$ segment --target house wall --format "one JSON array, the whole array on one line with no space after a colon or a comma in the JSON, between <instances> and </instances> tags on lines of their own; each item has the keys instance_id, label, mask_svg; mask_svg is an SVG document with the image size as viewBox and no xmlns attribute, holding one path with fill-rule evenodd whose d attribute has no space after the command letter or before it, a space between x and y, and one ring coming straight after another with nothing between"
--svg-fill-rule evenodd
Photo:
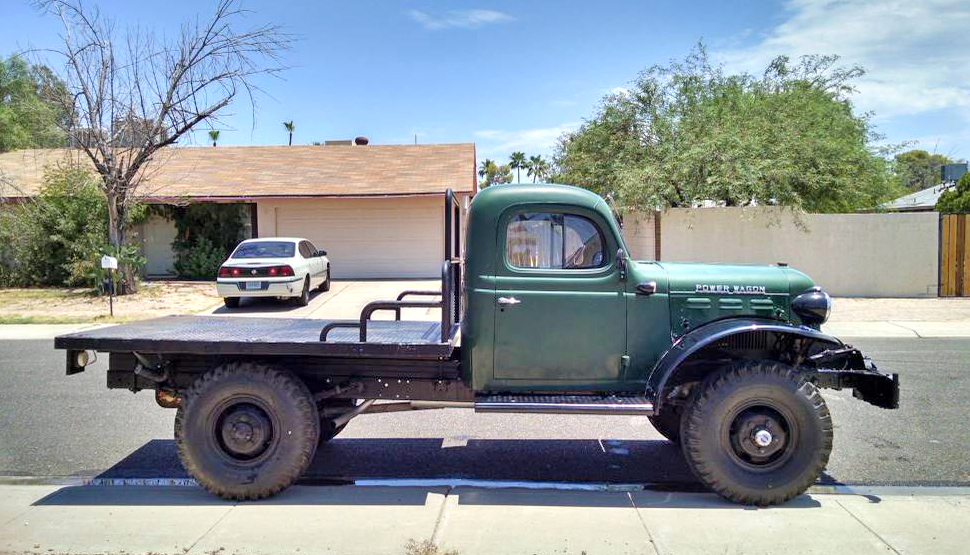
<instances>
[{"instance_id":1,"label":"house wall","mask_svg":"<svg viewBox=\"0 0 970 555\"><path fill-rule=\"evenodd\" d=\"M938 289L939 216L936 212L872 214L802 214L796 218L790 211L774 208L743 208L672 209L661 215L661 260L721 263L775 264L781 261L809 275L821 286L834 295L866 297L936 297ZM644 234L642 243L649 238Z\"/></svg>"}]
</instances>

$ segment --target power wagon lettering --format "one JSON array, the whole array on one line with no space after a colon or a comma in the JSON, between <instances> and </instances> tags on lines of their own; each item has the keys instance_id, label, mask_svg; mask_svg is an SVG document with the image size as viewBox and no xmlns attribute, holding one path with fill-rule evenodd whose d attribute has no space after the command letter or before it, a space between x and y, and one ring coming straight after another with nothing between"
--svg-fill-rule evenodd
<instances>
[{"instance_id":1,"label":"power wagon lettering","mask_svg":"<svg viewBox=\"0 0 970 555\"><path fill-rule=\"evenodd\" d=\"M695 287L695 292L700 293L732 294L749 295L766 294L766 286L750 286L728 285L707 285L697 284Z\"/></svg>"}]
</instances>

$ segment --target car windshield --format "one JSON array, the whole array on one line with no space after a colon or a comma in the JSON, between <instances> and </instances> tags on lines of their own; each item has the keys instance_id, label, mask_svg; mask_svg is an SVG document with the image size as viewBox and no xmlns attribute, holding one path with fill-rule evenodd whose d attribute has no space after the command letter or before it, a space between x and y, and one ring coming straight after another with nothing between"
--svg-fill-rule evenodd
<instances>
[{"instance_id":1,"label":"car windshield","mask_svg":"<svg viewBox=\"0 0 970 555\"><path fill-rule=\"evenodd\" d=\"M293 256L295 251L295 245L293 242L279 241L260 241L254 242L244 243L238 246L236 250L232 255L232 259L263 258L288 258Z\"/></svg>"}]
</instances>

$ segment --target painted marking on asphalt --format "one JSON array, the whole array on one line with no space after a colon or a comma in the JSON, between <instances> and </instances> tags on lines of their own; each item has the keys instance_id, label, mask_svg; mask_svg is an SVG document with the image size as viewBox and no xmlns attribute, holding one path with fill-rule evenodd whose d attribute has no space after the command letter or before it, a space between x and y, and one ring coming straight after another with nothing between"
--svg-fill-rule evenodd
<instances>
[{"instance_id":1,"label":"painted marking on asphalt","mask_svg":"<svg viewBox=\"0 0 970 555\"><path fill-rule=\"evenodd\" d=\"M461 479L360 479L344 484L362 487L467 487L487 489L517 489L620 492L653 491L679 492L676 488L666 484L544 482ZM9 485L116 486L198 487L197 482L191 478L112 478L57 476L0 476L0 486ZM814 485L807 490L806 494L867 496L892 495L923 496L970 496L970 487L964 486L864 486L842 485ZM683 493L707 493L702 490L684 487L679 491Z\"/></svg>"}]
</instances>

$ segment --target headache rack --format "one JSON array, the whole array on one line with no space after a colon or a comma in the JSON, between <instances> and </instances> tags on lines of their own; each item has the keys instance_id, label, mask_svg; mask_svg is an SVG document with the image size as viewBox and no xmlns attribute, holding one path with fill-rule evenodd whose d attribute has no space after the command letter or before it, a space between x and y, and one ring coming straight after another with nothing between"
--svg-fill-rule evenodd
<instances>
[{"instance_id":1,"label":"headache rack","mask_svg":"<svg viewBox=\"0 0 970 555\"><path fill-rule=\"evenodd\" d=\"M395 321L401 321L401 308L441 308L441 343L450 343L456 332L461 320L462 268L461 243L461 207L452 190L448 189L445 194L444 217L445 224L444 247L444 260L441 272L442 287L440 291L407 290L400 293L395 300L374 301L368 304L362 309L359 321L330 322L324 326L320 333L320 342L327 342L327 337L332 330L340 328L359 329L359 343L367 342L368 325L374 312L381 311L394 311ZM440 297L440 301L405 300L408 297Z\"/></svg>"}]
</instances>

